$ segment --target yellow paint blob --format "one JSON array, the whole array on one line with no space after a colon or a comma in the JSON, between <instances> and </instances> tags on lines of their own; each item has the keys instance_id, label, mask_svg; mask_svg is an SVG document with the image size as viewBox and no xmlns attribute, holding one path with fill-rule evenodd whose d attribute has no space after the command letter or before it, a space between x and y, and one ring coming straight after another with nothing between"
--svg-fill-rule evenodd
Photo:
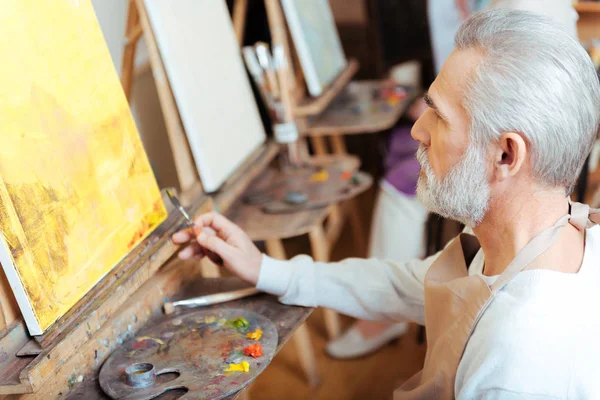
<instances>
[{"instance_id":1,"label":"yellow paint blob","mask_svg":"<svg viewBox=\"0 0 600 400\"><path fill-rule=\"evenodd\" d=\"M263 333L262 330L258 329L257 329L253 332L251 332L247 334L247 336L249 339L257 341L261 339Z\"/></svg>"},{"instance_id":2,"label":"yellow paint blob","mask_svg":"<svg viewBox=\"0 0 600 400\"><path fill-rule=\"evenodd\" d=\"M237 364L229 364L229 367L224 371L227 372L249 372L250 368L249 362L243 361L241 363Z\"/></svg>"},{"instance_id":3,"label":"yellow paint blob","mask_svg":"<svg viewBox=\"0 0 600 400\"><path fill-rule=\"evenodd\" d=\"M329 179L329 175L327 171L326 170L322 170L312 175L310 179L313 182L323 182L328 180Z\"/></svg>"}]
</instances>

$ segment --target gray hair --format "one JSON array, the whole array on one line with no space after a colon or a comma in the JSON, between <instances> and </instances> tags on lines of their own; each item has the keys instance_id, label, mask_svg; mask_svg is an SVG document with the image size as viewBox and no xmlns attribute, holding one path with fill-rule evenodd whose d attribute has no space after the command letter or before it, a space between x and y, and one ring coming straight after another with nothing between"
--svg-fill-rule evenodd
<instances>
[{"instance_id":1,"label":"gray hair","mask_svg":"<svg viewBox=\"0 0 600 400\"><path fill-rule=\"evenodd\" d=\"M469 78L464 96L464 106L471 119L471 138L481 145L486 145L498 139L503 132L513 131L521 133L529 143L534 178L544 185L565 188L570 195L600 128L600 83L591 59L576 39L565 29L546 17L535 13L513 10L492 10L474 16L463 24L456 36L455 45L458 50L474 49L483 53L483 60Z\"/></svg>"}]
</instances>

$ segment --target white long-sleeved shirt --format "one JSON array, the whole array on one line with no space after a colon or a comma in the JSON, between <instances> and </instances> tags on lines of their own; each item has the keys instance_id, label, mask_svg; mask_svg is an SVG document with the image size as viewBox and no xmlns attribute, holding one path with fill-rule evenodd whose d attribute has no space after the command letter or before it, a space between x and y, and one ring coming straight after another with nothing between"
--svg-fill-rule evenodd
<instances>
[{"instance_id":1,"label":"white long-sleeved shirt","mask_svg":"<svg viewBox=\"0 0 600 400\"><path fill-rule=\"evenodd\" d=\"M578 274L567 274L549 270L529 270L520 273L499 293L478 324L467 346L457 372L455 394L458 399L600 399L600 225L587 230L583 263ZM327 307L358 318L386 321L394 321L407 318L424 325L424 279L427 271L438 255L422 260L414 260L407 262L355 259L349 259L335 263L318 263L306 256L300 256L288 261L280 261L264 256L257 287L261 290L277 295L282 303L316 307ZM482 275L484 259L481 250L470 265L469 273ZM484 277L489 285L497 277Z\"/></svg>"}]
</instances>

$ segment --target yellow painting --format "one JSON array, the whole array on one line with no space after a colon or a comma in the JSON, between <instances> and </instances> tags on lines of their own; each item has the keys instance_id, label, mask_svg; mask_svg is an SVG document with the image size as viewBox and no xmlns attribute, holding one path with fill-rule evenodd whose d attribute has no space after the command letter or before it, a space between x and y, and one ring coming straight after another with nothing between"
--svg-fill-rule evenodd
<instances>
[{"instance_id":1,"label":"yellow painting","mask_svg":"<svg viewBox=\"0 0 600 400\"><path fill-rule=\"evenodd\" d=\"M157 184L138 134L90 1L86 0L0 0L0 49L2 56L0 67L0 231L0 258L30 332L35 335L42 333L71 308L104 276L167 217Z\"/></svg>"}]
</instances>

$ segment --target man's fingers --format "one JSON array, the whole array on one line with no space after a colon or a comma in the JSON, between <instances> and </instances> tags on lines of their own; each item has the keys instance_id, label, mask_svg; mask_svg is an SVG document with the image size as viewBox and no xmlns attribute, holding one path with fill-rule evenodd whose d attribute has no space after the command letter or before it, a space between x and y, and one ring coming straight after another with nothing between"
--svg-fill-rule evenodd
<instances>
[{"instance_id":1,"label":"man's fingers","mask_svg":"<svg viewBox=\"0 0 600 400\"><path fill-rule=\"evenodd\" d=\"M172 239L173 243L178 244L182 244L188 242L192 239L192 235L191 235L189 230L186 229L184 230L179 231L172 235Z\"/></svg>"},{"instance_id":2,"label":"man's fingers","mask_svg":"<svg viewBox=\"0 0 600 400\"><path fill-rule=\"evenodd\" d=\"M178 253L178 257L183 260L187 260L197 255L202 258L205 254L201 247L198 243L192 243L186 247Z\"/></svg>"},{"instance_id":3,"label":"man's fingers","mask_svg":"<svg viewBox=\"0 0 600 400\"><path fill-rule=\"evenodd\" d=\"M214 253L224 260L231 259L236 249L221 238L217 236L213 235L208 235L203 232L197 238L198 243L207 250L208 250Z\"/></svg>"},{"instance_id":4,"label":"man's fingers","mask_svg":"<svg viewBox=\"0 0 600 400\"><path fill-rule=\"evenodd\" d=\"M222 215L217 213L211 212L212 213L203 214L196 220L196 224L203 228L212 228L217 234L221 238L226 241L229 240L232 235L240 233L242 231L239 227Z\"/></svg>"}]
</instances>

